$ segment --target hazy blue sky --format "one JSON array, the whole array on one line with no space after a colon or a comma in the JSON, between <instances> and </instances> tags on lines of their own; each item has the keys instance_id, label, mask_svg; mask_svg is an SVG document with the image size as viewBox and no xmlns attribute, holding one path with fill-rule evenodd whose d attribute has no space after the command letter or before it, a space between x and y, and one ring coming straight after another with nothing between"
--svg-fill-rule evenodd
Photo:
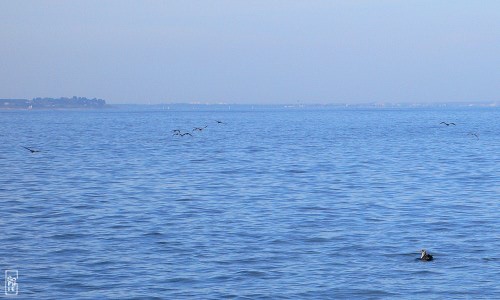
<instances>
[{"instance_id":1,"label":"hazy blue sky","mask_svg":"<svg viewBox=\"0 0 500 300\"><path fill-rule=\"evenodd\" d=\"M237 103L328 103L375 102L500 101L500 1L423 1L375 1L294 1L251 0L203 1L17 1L0 0L0 98L30 98L40 96L82 96L103 98L112 103L216 102Z\"/></svg>"}]
</instances>

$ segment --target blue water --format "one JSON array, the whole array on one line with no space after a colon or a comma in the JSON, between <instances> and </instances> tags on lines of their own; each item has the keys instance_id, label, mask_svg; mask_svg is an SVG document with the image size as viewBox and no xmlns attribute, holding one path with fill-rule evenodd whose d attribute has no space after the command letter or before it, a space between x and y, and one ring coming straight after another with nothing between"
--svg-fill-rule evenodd
<instances>
[{"instance_id":1,"label":"blue water","mask_svg":"<svg viewBox=\"0 0 500 300\"><path fill-rule=\"evenodd\" d=\"M0 202L2 206L0 245L0 267L19 270L19 299L326 299L500 299L500 112L499 108L423 109L250 109L144 110L123 108L97 111L0 111ZM172 136L170 131L177 128L187 130L204 125L209 127L191 137ZM423 247L435 256L433 262L422 262L417 259ZM20 146L34 147L42 152L32 154ZM439 125L440 121L455 122L456 126ZM217 125L216 118L227 123Z\"/></svg>"}]
</instances>

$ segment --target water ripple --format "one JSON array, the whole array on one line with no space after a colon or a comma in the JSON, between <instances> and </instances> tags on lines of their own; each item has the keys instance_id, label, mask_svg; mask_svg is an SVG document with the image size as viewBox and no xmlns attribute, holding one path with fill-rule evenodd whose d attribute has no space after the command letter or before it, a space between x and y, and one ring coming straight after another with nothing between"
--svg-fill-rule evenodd
<instances>
[{"instance_id":1,"label":"water ripple","mask_svg":"<svg viewBox=\"0 0 500 300\"><path fill-rule=\"evenodd\" d=\"M20 297L46 299L281 299L437 299L450 298L497 299L500 292L497 282L500 263L500 205L498 201L500 174L500 111L496 109L417 109L385 110L332 109L302 110L271 109L250 111L145 111L113 110L90 112L0 112L0 170L0 199L3 206L0 260L5 269L19 269ZM188 139L172 137L169 131L174 128L191 128L214 119L223 119L228 123L221 127L210 122L205 132ZM434 262L422 262L418 258L423 247L434 255ZM29 155L18 145L32 145L43 150L39 155ZM440 120L460 120L460 126L449 128L438 127ZM481 140L467 139L468 125L481 134Z\"/></svg>"}]
</instances>

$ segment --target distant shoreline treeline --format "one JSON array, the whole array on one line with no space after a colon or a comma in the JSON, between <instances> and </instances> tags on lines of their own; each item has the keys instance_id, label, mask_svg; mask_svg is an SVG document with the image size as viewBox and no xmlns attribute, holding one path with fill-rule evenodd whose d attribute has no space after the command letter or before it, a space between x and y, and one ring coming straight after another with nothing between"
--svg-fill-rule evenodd
<instances>
[{"instance_id":1,"label":"distant shoreline treeline","mask_svg":"<svg viewBox=\"0 0 500 300\"><path fill-rule=\"evenodd\" d=\"M91 109L104 108L106 104L105 100L95 98L91 99L84 97L77 97L75 96L71 98L64 97L58 98L41 98L41 97L30 99L0 99L0 109L82 109L87 108Z\"/></svg>"}]
</instances>

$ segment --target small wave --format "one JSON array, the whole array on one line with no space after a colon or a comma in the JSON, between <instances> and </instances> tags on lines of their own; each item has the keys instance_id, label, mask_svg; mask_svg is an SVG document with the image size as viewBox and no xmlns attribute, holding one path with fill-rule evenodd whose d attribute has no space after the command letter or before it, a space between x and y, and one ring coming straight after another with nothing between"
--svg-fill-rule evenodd
<instances>
[{"instance_id":1,"label":"small wave","mask_svg":"<svg viewBox=\"0 0 500 300\"><path fill-rule=\"evenodd\" d=\"M304 207L299 207L299 210L304 211L326 211L331 209L327 207L315 206L302 206Z\"/></svg>"},{"instance_id":2,"label":"small wave","mask_svg":"<svg viewBox=\"0 0 500 300\"><path fill-rule=\"evenodd\" d=\"M80 210L87 209L92 209L96 207L93 205L83 204L81 205L77 205L72 207L72 208Z\"/></svg>"},{"instance_id":3,"label":"small wave","mask_svg":"<svg viewBox=\"0 0 500 300\"><path fill-rule=\"evenodd\" d=\"M484 261L489 262L495 262L500 261L500 258L492 257L486 257L481 259Z\"/></svg>"},{"instance_id":4,"label":"small wave","mask_svg":"<svg viewBox=\"0 0 500 300\"><path fill-rule=\"evenodd\" d=\"M420 270L416 271L410 273L412 274L417 275L426 275L424 276L431 275L440 275L444 273L442 272L435 271L429 270Z\"/></svg>"},{"instance_id":5,"label":"small wave","mask_svg":"<svg viewBox=\"0 0 500 300\"><path fill-rule=\"evenodd\" d=\"M50 254L61 255L77 255L86 254L90 253L90 251L85 249L75 248L66 248L64 249L58 249L50 252Z\"/></svg>"},{"instance_id":6,"label":"small wave","mask_svg":"<svg viewBox=\"0 0 500 300\"><path fill-rule=\"evenodd\" d=\"M290 244L290 241L283 239L274 239L270 241L271 244L282 245L286 244Z\"/></svg>"},{"instance_id":7,"label":"small wave","mask_svg":"<svg viewBox=\"0 0 500 300\"><path fill-rule=\"evenodd\" d=\"M209 160L205 159L191 159L190 162L195 163L201 163L206 162Z\"/></svg>"},{"instance_id":8,"label":"small wave","mask_svg":"<svg viewBox=\"0 0 500 300\"><path fill-rule=\"evenodd\" d=\"M233 277L232 276L224 275L219 275L209 278L209 280L214 281L227 281L233 279Z\"/></svg>"},{"instance_id":9,"label":"small wave","mask_svg":"<svg viewBox=\"0 0 500 300\"><path fill-rule=\"evenodd\" d=\"M312 243L324 243L329 241L329 239L320 237L311 237L313 238L309 238L305 239L305 242Z\"/></svg>"},{"instance_id":10,"label":"small wave","mask_svg":"<svg viewBox=\"0 0 500 300\"><path fill-rule=\"evenodd\" d=\"M87 237L87 235L78 233L67 233L63 234L56 234L49 237L54 239L61 240L79 239L82 238Z\"/></svg>"},{"instance_id":11,"label":"small wave","mask_svg":"<svg viewBox=\"0 0 500 300\"><path fill-rule=\"evenodd\" d=\"M143 236L146 237L160 237L164 235L163 233L159 232L147 232L149 233L144 233Z\"/></svg>"},{"instance_id":12,"label":"small wave","mask_svg":"<svg viewBox=\"0 0 500 300\"><path fill-rule=\"evenodd\" d=\"M189 198L179 198L181 199L176 199L173 201L180 202L186 202L195 201L195 199Z\"/></svg>"},{"instance_id":13,"label":"small wave","mask_svg":"<svg viewBox=\"0 0 500 300\"><path fill-rule=\"evenodd\" d=\"M242 271L237 272L238 275L241 275L251 277L264 277L268 274L265 272L254 270L244 270Z\"/></svg>"},{"instance_id":14,"label":"small wave","mask_svg":"<svg viewBox=\"0 0 500 300\"><path fill-rule=\"evenodd\" d=\"M133 227L130 225L120 224L116 224L118 225L113 225L109 228L114 229L123 229L129 228Z\"/></svg>"},{"instance_id":15,"label":"small wave","mask_svg":"<svg viewBox=\"0 0 500 300\"><path fill-rule=\"evenodd\" d=\"M168 279L168 282L175 283L192 283L196 282L196 280L192 278L184 277L174 277L176 278L172 278Z\"/></svg>"}]
</instances>

